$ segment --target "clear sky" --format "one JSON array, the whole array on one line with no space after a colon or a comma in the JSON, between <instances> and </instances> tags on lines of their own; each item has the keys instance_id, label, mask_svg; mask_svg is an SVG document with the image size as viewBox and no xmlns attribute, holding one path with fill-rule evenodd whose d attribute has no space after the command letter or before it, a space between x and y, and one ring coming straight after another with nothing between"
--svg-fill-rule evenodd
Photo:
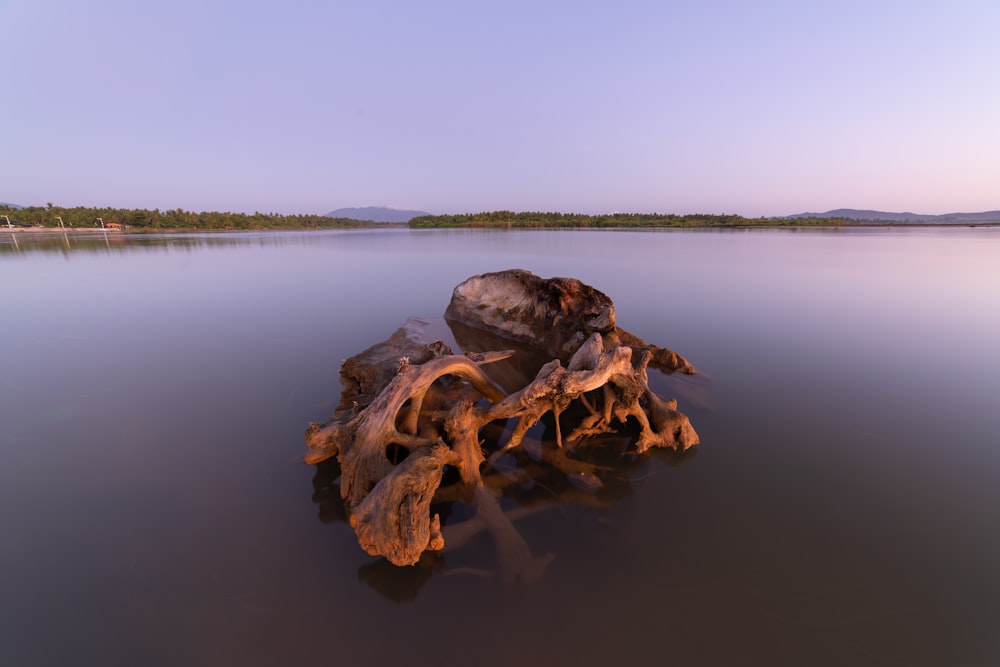
<instances>
[{"instance_id":1,"label":"clear sky","mask_svg":"<svg viewBox=\"0 0 1000 667\"><path fill-rule=\"evenodd\" d=\"M381 205L446 213L504 209L598 213L615 211L779 215L844 207L927 213L1000 209L1000 3L995 0L754 0L643 1L305 0L0 0L0 201L20 204L323 214L338 207Z\"/></svg>"}]
</instances>

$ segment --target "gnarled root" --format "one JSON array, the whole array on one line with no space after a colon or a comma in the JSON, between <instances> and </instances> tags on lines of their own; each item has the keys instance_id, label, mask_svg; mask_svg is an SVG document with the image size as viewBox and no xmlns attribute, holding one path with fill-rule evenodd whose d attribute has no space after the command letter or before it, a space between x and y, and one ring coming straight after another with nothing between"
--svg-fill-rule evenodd
<instances>
[{"instance_id":1,"label":"gnarled root","mask_svg":"<svg viewBox=\"0 0 1000 667\"><path fill-rule=\"evenodd\" d=\"M395 565L414 565L425 550L441 550L444 546L438 514L431 516L429 508L441 479L441 470L445 464L454 463L457 459L447 446L440 444L412 454L397 467L390 471L353 510L349 520L362 548L371 555L382 555Z\"/></svg>"},{"instance_id":2,"label":"gnarled root","mask_svg":"<svg viewBox=\"0 0 1000 667\"><path fill-rule=\"evenodd\" d=\"M601 489L600 467L570 458L565 451L592 437L621 430L630 420L639 427L633 447L640 453L657 446L684 450L698 443L698 437L686 416L677 411L676 401L666 401L649 389L646 366L653 363L672 371L694 372L680 355L647 344L617 327L610 300L598 291L567 278L544 282L525 272L483 275L479 283L459 287L448 311L469 325L478 302L473 286L488 290L500 305L521 313L521 324L507 324L501 309L489 309L489 327L502 334L507 325L521 342L539 340L549 322L553 333L547 349L556 357L541 367L530 381L507 395L489 376L482 366L511 357L512 351L454 354L440 341L427 345L420 342L412 320L387 340L346 361L341 372L344 388L340 404L327 424L311 424L306 436L310 464L336 456L341 468L340 492L362 549L398 565L415 564L425 550L440 550L445 546L438 515L430 513L446 467L457 469L464 498L476 504L473 522L492 533L505 579L530 579L541 573L551 557L534 557L501 508L496 494L504 483L490 467L523 444L530 429L551 413L556 445L543 459L586 495ZM505 441L495 423L515 419ZM483 429L493 442L488 466L483 448ZM541 295L535 304L525 301L523 291L535 289ZM578 420L565 436L561 422ZM494 472L488 483L483 471Z\"/></svg>"}]
</instances>

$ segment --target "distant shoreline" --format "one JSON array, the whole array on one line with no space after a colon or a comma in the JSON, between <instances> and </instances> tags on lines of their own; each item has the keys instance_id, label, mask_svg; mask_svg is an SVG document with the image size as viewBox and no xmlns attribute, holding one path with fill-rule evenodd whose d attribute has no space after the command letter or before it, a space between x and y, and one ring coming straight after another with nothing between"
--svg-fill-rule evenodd
<instances>
[{"instance_id":1,"label":"distant shoreline","mask_svg":"<svg viewBox=\"0 0 1000 667\"><path fill-rule=\"evenodd\" d=\"M820 228L849 227L870 228L972 226L1000 226L1000 210L966 213L952 213L933 216L852 209L838 209L824 213L804 213L791 216L750 218L737 214L692 213L688 214L658 213L621 213L595 214L498 210L469 213L414 216L407 221L382 222L309 214L288 215L273 213L192 212L179 209L170 210L124 209L81 207L67 208L48 205L16 208L0 205L0 230L4 219L15 226L7 232L50 233L172 233L238 231L309 231L321 229L351 229L407 226L412 229L457 228L522 229L560 229L724 228L741 229L784 227L789 228Z\"/></svg>"},{"instance_id":2,"label":"distant shoreline","mask_svg":"<svg viewBox=\"0 0 1000 667\"><path fill-rule=\"evenodd\" d=\"M362 227L225 229L179 228L136 229L77 227L18 227L8 228L0 223L0 234L104 234L141 236L163 234L195 233L200 234L296 232L317 232L347 230L409 229L423 231L465 229L477 229L495 231L536 230L550 230L627 231L665 229L717 229L740 230L763 229L790 229L794 230L827 229L958 228L985 228L1000 227L1000 221L943 223L939 222L859 222L832 224L794 224L784 223L650 225L597 226L581 225L563 225L545 226L513 225L509 227L498 225L467 225L412 227L404 223L383 223Z\"/></svg>"},{"instance_id":3,"label":"distant shoreline","mask_svg":"<svg viewBox=\"0 0 1000 667\"><path fill-rule=\"evenodd\" d=\"M0 223L0 233L98 233L102 232L107 233L128 233L128 230L124 230L115 228L91 228L71 227L67 228L51 227L18 227L8 228Z\"/></svg>"}]
</instances>

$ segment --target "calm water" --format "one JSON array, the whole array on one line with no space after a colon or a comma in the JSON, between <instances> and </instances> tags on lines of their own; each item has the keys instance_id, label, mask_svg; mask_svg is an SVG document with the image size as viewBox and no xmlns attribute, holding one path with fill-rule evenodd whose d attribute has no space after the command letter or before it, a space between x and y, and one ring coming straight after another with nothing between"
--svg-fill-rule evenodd
<instances>
[{"instance_id":1,"label":"calm water","mask_svg":"<svg viewBox=\"0 0 1000 667\"><path fill-rule=\"evenodd\" d=\"M1000 656L1000 228L812 231L509 232L376 230L299 234L53 237L0 238L0 665L538 664L821 665L997 665ZM325 481L301 461L306 423L325 419L339 396L338 368L342 359L391 334L408 316L441 317L453 287L470 275L513 267L580 278L612 296L623 328L685 354L703 373L688 380L650 374L656 389L677 397L703 439L694 457L659 455L624 462L611 503L546 503L514 523L535 553L555 555L543 578L507 586L496 573L495 553L486 535L430 566L397 570L361 552Z\"/></svg>"}]
</instances>

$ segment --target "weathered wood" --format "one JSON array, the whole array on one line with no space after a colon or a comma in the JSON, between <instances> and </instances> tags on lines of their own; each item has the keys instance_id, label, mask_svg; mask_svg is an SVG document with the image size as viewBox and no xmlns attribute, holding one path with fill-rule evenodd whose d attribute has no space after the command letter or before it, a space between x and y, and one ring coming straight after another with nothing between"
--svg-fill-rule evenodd
<instances>
[{"instance_id":1,"label":"weathered wood","mask_svg":"<svg viewBox=\"0 0 1000 667\"><path fill-rule=\"evenodd\" d=\"M465 355L453 354L443 342L424 343L413 320L386 340L347 360L340 374L344 385L340 404L327 424L312 424L306 435L309 463L336 456L341 468L340 492L362 549L398 565L416 564L423 552L445 547L439 518L429 510L439 491L445 466L458 470L462 497L475 506L475 522L494 536L500 568L507 579L530 579L542 572L550 557L535 558L502 511L496 496L505 483L495 475L484 479L494 465L522 446L531 428L542 420L554 427L556 448L546 449L545 462L564 473L577 494L593 494L602 487L600 467L570 458L565 451L595 436L625 431L631 422L638 426L633 448L640 453L657 446L685 450L699 441L687 417L649 389L647 366L654 361L671 371L695 372L679 354L646 343L617 327L612 301L593 288L573 279L542 280L523 270L473 277L457 287L446 316L470 328L479 328L538 349L549 359L530 376L524 367L509 366L503 374L506 392L489 376L487 364L512 362L513 350L474 350ZM515 419L509 432L494 438L490 453L483 451L483 432L502 433L493 425ZM571 428L564 435L562 422L569 419Z\"/></svg>"},{"instance_id":2,"label":"weathered wood","mask_svg":"<svg viewBox=\"0 0 1000 667\"><path fill-rule=\"evenodd\" d=\"M471 277L456 287L445 313L446 318L517 341L528 344L547 353L549 357L567 361L581 344L593 333L610 333L616 325L614 308L611 299L596 289L573 278L555 278L544 280L525 270L510 270Z\"/></svg>"},{"instance_id":3,"label":"weathered wood","mask_svg":"<svg viewBox=\"0 0 1000 667\"><path fill-rule=\"evenodd\" d=\"M617 326L615 310L611 299L602 292L573 278L542 279L525 270L509 270L470 277L456 287L445 313L446 319L526 344L543 351L550 357L567 362L579 346L594 333L601 333L606 348L622 345L636 349L648 349L651 353L650 365L664 372L695 373L694 367L677 352L646 343L639 337Z\"/></svg>"},{"instance_id":4,"label":"weathered wood","mask_svg":"<svg viewBox=\"0 0 1000 667\"><path fill-rule=\"evenodd\" d=\"M399 565L416 563L425 550L441 550L444 546L439 517L430 513L430 505L441 478L442 465L455 462L456 456L446 445L439 444L410 455L397 467L391 470L354 508L350 516L350 523L355 531L361 546L368 554L385 556L390 562Z\"/></svg>"}]
</instances>

